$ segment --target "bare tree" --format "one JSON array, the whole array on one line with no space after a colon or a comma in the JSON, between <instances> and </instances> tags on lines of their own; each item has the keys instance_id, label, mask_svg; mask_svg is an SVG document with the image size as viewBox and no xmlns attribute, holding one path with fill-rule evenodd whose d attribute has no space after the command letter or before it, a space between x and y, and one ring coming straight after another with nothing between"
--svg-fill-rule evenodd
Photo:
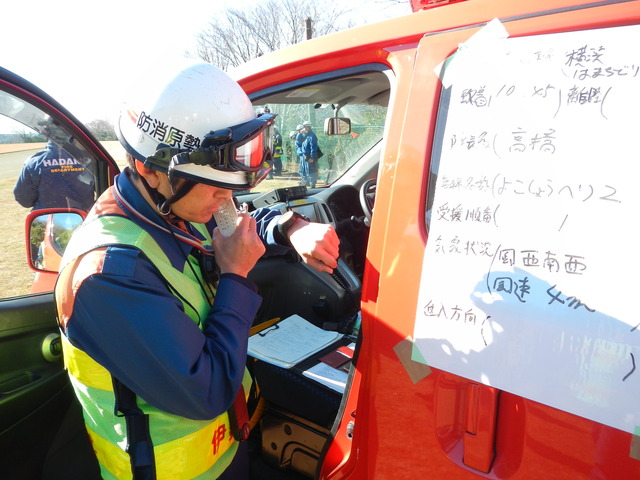
<instances>
[{"instance_id":1,"label":"bare tree","mask_svg":"<svg viewBox=\"0 0 640 480\"><path fill-rule=\"evenodd\" d=\"M266 0L246 9L228 9L219 17L212 19L207 28L196 36L196 53L191 55L226 70L269 52L300 42L306 38L305 23L307 18L311 19L314 37L320 36L353 26L348 14L350 9L339 2L328 0L315 0L311 2L302 2L291 0Z\"/></svg>"},{"instance_id":2,"label":"bare tree","mask_svg":"<svg viewBox=\"0 0 640 480\"><path fill-rule=\"evenodd\" d=\"M108 120L93 120L85 124L87 127L96 138L96 139L100 141L113 140L117 140L112 123Z\"/></svg>"}]
</instances>

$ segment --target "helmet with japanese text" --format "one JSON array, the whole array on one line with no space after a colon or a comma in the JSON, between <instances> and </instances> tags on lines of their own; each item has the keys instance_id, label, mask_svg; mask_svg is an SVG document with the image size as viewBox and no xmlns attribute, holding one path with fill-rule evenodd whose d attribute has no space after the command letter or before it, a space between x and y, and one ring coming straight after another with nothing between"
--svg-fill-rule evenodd
<instances>
[{"instance_id":1,"label":"helmet with japanese text","mask_svg":"<svg viewBox=\"0 0 640 480\"><path fill-rule=\"evenodd\" d=\"M271 144L275 115L268 113L257 115L246 93L228 74L211 64L195 62L175 71L163 67L147 75L139 82L121 107L115 128L118 138L128 153L148 167L167 173L171 181L181 178L197 183L203 183L233 190L244 190L254 186L265 178L271 168Z\"/></svg>"}]
</instances>

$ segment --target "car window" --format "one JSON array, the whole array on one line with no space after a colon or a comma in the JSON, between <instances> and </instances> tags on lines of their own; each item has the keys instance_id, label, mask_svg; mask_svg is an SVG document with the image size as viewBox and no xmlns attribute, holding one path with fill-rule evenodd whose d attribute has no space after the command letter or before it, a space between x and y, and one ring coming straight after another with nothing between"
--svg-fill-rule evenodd
<instances>
[{"instance_id":1,"label":"car window","mask_svg":"<svg viewBox=\"0 0 640 480\"><path fill-rule=\"evenodd\" d=\"M27 244L25 232L25 218L30 211L51 208L76 209L86 211L91 207L96 197L95 161L73 137L49 115L37 107L7 92L0 92L0 162L2 166L0 177L0 203L2 210L4 228L0 231L0 237L3 247L0 251L0 281L3 286L0 298L13 297L52 289L55 275L36 274L29 266L27 260ZM36 262L39 246L33 242L29 242L32 257ZM56 255L56 249L50 249L52 255ZM51 258L51 262L58 260Z\"/></svg>"},{"instance_id":2,"label":"car window","mask_svg":"<svg viewBox=\"0 0 640 480\"><path fill-rule=\"evenodd\" d=\"M274 189L295 186L304 183L300 173L301 156L296 148L297 128L308 122L317 139L317 145L322 153L317 162L317 180L315 187L320 188L332 185L339 179L383 138L390 85L387 77L384 73L377 71L356 74L347 78L343 76L315 81L311 79L286 87L255 100L257 112L268 111L276 114L277 139L275 139L274 153L281 156L282 170L279 176L275 168L269 177L255 188L254 192L262 192ZM325 124L332 116L350 119L351 128L349 133L340 135L325 135ZM281 151L277 150L281 139Z\"/></svg>"}]
</instances>

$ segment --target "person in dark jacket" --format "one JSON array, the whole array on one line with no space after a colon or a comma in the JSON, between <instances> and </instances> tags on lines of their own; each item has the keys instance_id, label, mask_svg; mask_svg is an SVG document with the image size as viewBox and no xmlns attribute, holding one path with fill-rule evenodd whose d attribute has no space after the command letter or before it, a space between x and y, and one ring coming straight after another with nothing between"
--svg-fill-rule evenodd
<instances>
[{"instance_id":1,"label":"person in dark jacket","mask_svg":"<svg viewBox=\"0 0 640 480\"><path fill-rule=\"evenodd\" d=\"M308 163L307 163L303 147L306 137L304 126L300 123L296 128L295 145L296 153L298 157L299 161L299 167L300 185L307 185L308 169Z\"/></svg>"},{"instance_id":2,"label":"person in dark jacket","mask_svg":"<svg viewBox=\"0 0 640 480\"><path fill-rule=\"evenodd\" d=\"M14 196L16 201L24 207L36 210L47 208L73 208L88 211L94 202L95 198L95 184L93 174L80 162L53 142L49 140L45 149L29 157L25 162L14 188Z\"/></svg>"},{"instance_id":3,"label":"person in dark jacket","mask_svg":"<svg viewBox=\"0 0 640 480\"><path fill-rule=\"evenodd\" d=\"M318 167L319 149L317 136L312 130L312 124L308 121L303 122L303 130L305 137L302 144L302 150L305 161L307 163L305 180L306 185L312 188L316 187L318 175Z\"/></svg>"},{"instance_id":4,"label":"person in dark jacket","mask_svg":"<svg viewBox=\"0 0 640 480\"><path fill-rule=\"evenodd\" d=\"M273 176L279 176L282 174L282 170L283 140L282 136L277 128L274 128L273 153Z\"/></svg>"}]
</instances>

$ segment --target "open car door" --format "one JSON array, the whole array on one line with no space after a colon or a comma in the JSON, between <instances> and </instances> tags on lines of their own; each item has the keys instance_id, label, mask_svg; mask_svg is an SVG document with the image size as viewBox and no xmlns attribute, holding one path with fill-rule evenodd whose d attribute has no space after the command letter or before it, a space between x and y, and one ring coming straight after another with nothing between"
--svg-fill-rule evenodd
<instances>
[{"instance_id":1,"label":"open car door","mask_svg":"<svg viewBox=\"0 0 640 480\"><path fill-rule=\"evenodd\" d=\"M67 153L55 168L61 173L82 169L82 184L92 198L108 187L118 168L106 149L68 112L45 93L23 79L0 68L0 202L3 220L0 271L2 290L0 294L0 452L0 468L3 478L88 478L98 478L99 474L93 453L86 439L81 415L63 365L52 290L57 273L34 272L27 263L28 249L33 249L30 256L37 262L40 244L25 236L25 219L34 206L23 207L16 198L26 201L19 193L18 181L27 158L48 147L62 149ZM47 219L46 210L39 211L36 204L33 215ZM54 225L43 221L41 229L50 228L52 234ZM47 253L47 258L53 262L56 253Z\"/></svg>"}]
</instances>

